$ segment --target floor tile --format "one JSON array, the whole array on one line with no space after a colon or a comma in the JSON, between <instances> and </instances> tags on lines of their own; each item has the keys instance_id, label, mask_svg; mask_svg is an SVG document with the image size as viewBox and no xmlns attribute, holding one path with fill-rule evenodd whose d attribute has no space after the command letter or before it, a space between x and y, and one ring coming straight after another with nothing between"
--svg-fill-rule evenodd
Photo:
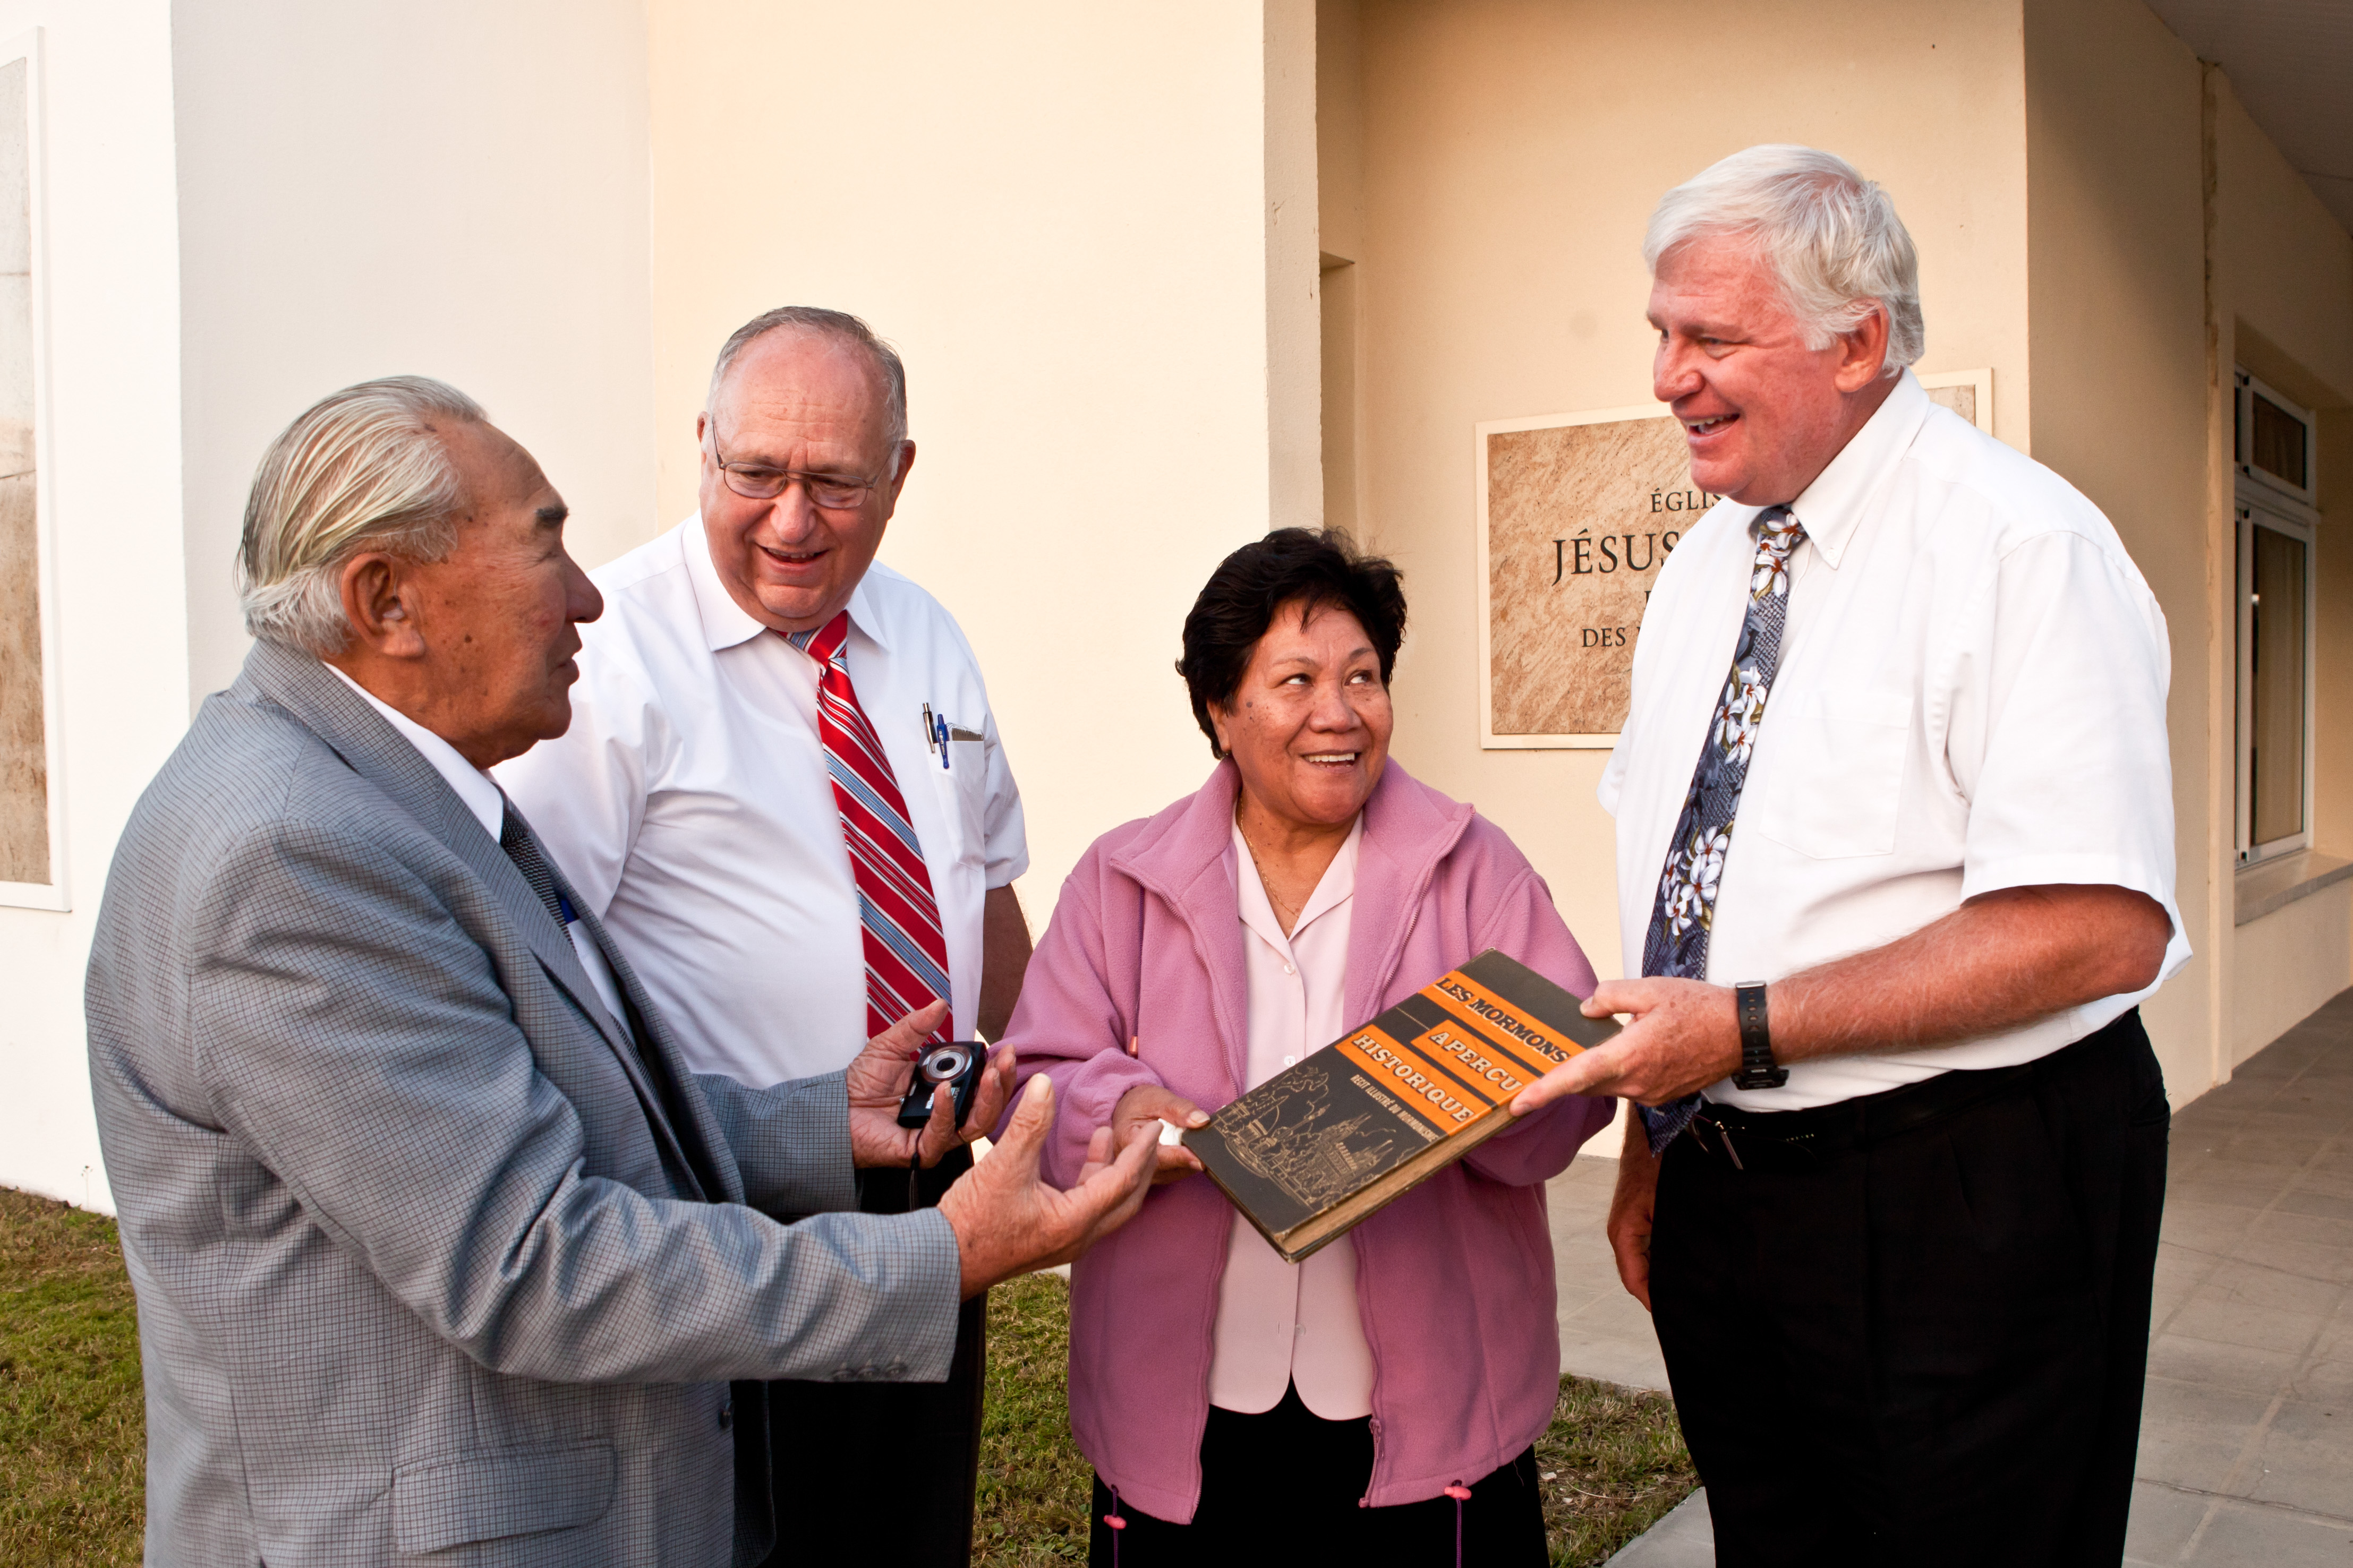
<instances>
[{"instance_id":1,"label":"floor tile","mask_svg":"<svg viewBox=\"0 0 2353 1568\"><path fill-rule=\"evenodd\" d=\"M2328 1321L2326 1312L2287 1310L2266 1305L2217 1299L2208 1293L2211 1288L2211 1280L2169 1317L2164 1326L2167 1332L2259 1349L2302 1353L2311 1346Z\"/></svg>"},{"instance_id":2,"label":"floor tile","mask_svg":"<svg viewBox=\"0 0 2353 1568\"><path fill-rule=\"evenodd\" d=\"M1621 1290L1601 1296L1578 1310L1570 1321L1579 1331L1598 1332L1628 1340L1656 1339L1651 1315L1637 1300Z\"/></svg>"},{"instance_id":3,"label":"floor tile","mask_svg":"<svg viewBox=\"0 0 2353 1568\"><path fill-rule=\"evenodd\" d=\"M2312 1317L2316 1326L2327 1320L2345 1295L2345 1287L2334 1281L2273 1268L2249 1260L2242 1254L2232 1258L2198 1288L2198 1299L2248 1305Z\"/></svg>"},{"instance_id":4,"label":"floor tile","mask_svg":"<svg viewBox=\"0 0 2353 1568\"><path fill-rule=\"evenodd\" d=\"M2176 1188L2169 1191L2160 1230L2162 1239L2202 1250L2216 1250L2226 1247L2242 1234L2263 1214L2276 1192L2266 1196L2260 1202L2235 1202L2206 1195L2208 1190Z\"/></svg>"},{"instance_id":5,"label":"floor tile","mask_svg":"<svg viewBox=\"0 0 2353 1568\"><path fill-rule=\"evenodd\" d=\"M1610 1557L1607 1568L1713 1568L1715 1557L1712 1526L1706 1508L1704 1488L1694 1492L1635 1541Z\"/></svg>"},{"instance_id":6,"label":"floor tile","mask_svg":"<svg viewBox=\"0 0 2353 1568\"><path fill-rule=\"evenodd\" d=\"M1655 1340L1644 1343L1595 1335L1572 1338L1564 1335L1562 1354L1562 1373L1644 1391L1667 1392L1670 1386L1665 1366Z\"/></svg>"},{"instance_id":7,"label":"floor tile","mask_svg":"<svg viewBox=\"0 0 2353 1568\"><path fill-rule=\"evenodd\" d=\"M2263 1266L2309 1279L2342 1285L2353 1284L2353 1250L2292 1240L2266 1229L2252 1233L2236 1247L2232 1262Z\"/></svg>"},{"instance_id":8,"label":"floor tile","mask_svg":"<svg viewBox=\"0 0 2353 1568\"><path fill-rule=\"evenodd\" d=\"M2126 1553L2127 1561L2171 1564L2178 1561L2180 1552L2208 1511L2210 1500L2202 1494L2188 1492L2144 1479L2134 1484L2127 1528Z\"/></svg>"},{"instance_id":9,"label":"floor tile","mask_svg":"<svg viewBox=\"0 0 2353 1568\"><path fill-rule=\"evenodd\" d=\"M2255 1222L2257 1229L2292 1240L2353 1250L2353 1221L2274 1208Z\"/></svg>"},{"instance_id":10,"label":"floor tile","mask_svg":"<svg viewBox=\"0 0 2353 1568\"><path fill-rule=\"evenodd\" d=\"M2158 1321L2188 1296L2212 1273L2221 1261L2220 1253L2191 1248L2178 1243L2161 1240L2152 1285Z\"/></svg>"},{"instance_id":11,"label":"floor tile","mask_svg":"<svg viewBox=\"0 0 2353 1568\"><path fill-rule=\"evenodd\" d=\"M2274 1182L2309 1164L2334 1138L2333 1132L2317 1131L2299 1132L2242 1131L2212 1145L2203 1162L2224 1179L2256 1183Z\"/></svg>"},{"instance_id":12,"label":"floor tile","mask_svg":"<svg viewBox=\"0 0 2353 1568\"><path fill-rule=\"evenodd\" d=\"M2280 1195L2273 1211L2323 1217L2353 1223L2353 1197L2320 1190L2311 1185L2301 1183Z\"/></svg>"},{"instance_id":13,"label":"floor tile","mask_svg":"<svg viewBox=\"0 0 2353 1568\"><path fill-rule=\"evenodd\" d=\"M2353 1519L2353 1410L2290 1400L2273 1417L2243 1489L2253 1499L2345 1519Z\"/></svg>"},{"instance_id":14,"label":"floor tile","mask_svg":"<svg viewBox=\"0 0 2353 1568\"><path fill-rule=\"evenodd\" d=\"M2325 1165L2314 1165L2305 1169L2295 1177L2295 1186L2297 1190L2341 1197L2353 1196L2353 1169L2339 1171Z\"/></svg>"},{"instance_id":15,"label":"floor tile","mask_svg":"<svg viewBox=\"0 0 2353 1568\"><path fill-rule=\"evenodd\" d=\"M2242 1490L2232 1474L2256 1423L2270 1405L2269 1398L2151 1378L2146 1389L2137 1475L2166 1485L2211 1492Z\"/></svg>"},{"instance_id":16,"label":"floor tile","mask_svg":"<svg viewBox=\"0 0 2353 1568\"><path fill-rule=\"evenodd\" d=\"M2316 1358L2295 1373L2288 1384L2293 1397L2342 1415L2353 1413L2353 1352L2348 1352L2348 1359ZM2353 1451L2348 1451L2346 1463L2353 1468Z\"/></svg>"},{"instance_id":17,"label":"floor tile","mask_svg":"<svg viewBox=\"0 0 2353 1568\"><path fill-rule=\"evenodd\" d=\"M2269 1395L2280 1390L2297 1367L2295 1353L2192 1338L2169 1331L2151 1341L2147 1368L2147 1376L2250 1394Z\"/></svg>"},{"instance_id":18,"label":"floor tile","mask_svg":"<svg viewBox=\"0 0 2353 1568\"><path fill-rule=\"evenodd\" d=\"M2194 1553L2187 1560L2189 1568L2343 1568L2353 1557L2353 1521L2317 1519L2284 1510L2222 1500L2219 1502Z\"/></svg>"},{"instance_id":19,"label":"floor tile","mask_svg":"<svg viewBox=\"0 0 2353 1568\"><path fill-rule=\"evenodd\" d=\"M2168 1212L2161 1233L2172 1237L2189 1226L2202 1246L2227 1246L2228 1236L2217 1239L2211 1229L2220 1215L2252 1217L2271 1209L2289 1188L2285 1180L2259 1184L2228 1181L2210 1176L2168 1182ZM2181 1211L2178 1217L2171 1212L2177 1204Z\"/></svg>"},{"instance_id":20,"label":"floor tile","mask_svg":"<svg viewBox=\"0 0 2353 1568\"><path fill-rule=\"evenodd\" d=\"M2316 1362L2334 1361L2353 1362L2353 1301L2348 1301L2324 1325L2310 1352L2312 1359Z\"/></svg>"}]
</instances>

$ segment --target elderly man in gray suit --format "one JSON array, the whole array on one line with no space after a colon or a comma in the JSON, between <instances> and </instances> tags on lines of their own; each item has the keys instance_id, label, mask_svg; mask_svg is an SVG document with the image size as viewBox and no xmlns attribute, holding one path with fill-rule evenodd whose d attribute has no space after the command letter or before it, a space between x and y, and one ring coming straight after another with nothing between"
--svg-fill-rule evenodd
<instances>
[{"instance_id":1,"label":"elderly man in gray suit","mask_svg":"<svg viewBox=\"0 0 2353 1568\"><path fill-rule=\"evenodd\" d=\"M664 1019L483 770L566 728L577 632L601 602L562 543L565 508L528 455L453 388L408 377L347 388L302 415L266 455L246 515L240 581L255 647L237 683L208 700L124 830L98 925L87 993L94 1098L140 1311L149 1426L150 1564L745 1564L795 1558L769 1490L764 1379L940 1380L948 1371L960 1302L997 1280L1074 1256L1140 1203L1153 1157L1099 1159L1067 1194L1037 1180L1051 1098L1025 1098L997 1148L931 1209L885 1218L851 1214L853 1165L926 1165L999 1116L1012 1063L997 1060L962 1131L944 1095L923 1130L896 1125L911 1045L937 1022L927 1009L885 1032L847 1071L758 1090L688 1072Z\"/></svg>"}]
</instances>

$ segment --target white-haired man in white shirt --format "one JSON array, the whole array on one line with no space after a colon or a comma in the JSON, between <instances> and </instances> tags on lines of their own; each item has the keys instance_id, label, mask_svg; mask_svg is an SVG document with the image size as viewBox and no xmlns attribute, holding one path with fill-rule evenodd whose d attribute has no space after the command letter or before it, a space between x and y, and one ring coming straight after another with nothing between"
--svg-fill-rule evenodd
<instances>
[{"instance_id":1,"label":"white-haired man in white shirt","mask_svg":"<svg viewBox=\"0 0 2353 1568\"><path fill-rule=\"evenodd\" d=\"M1602 984L1587 1011L1631 1016L1620 1037L1547 1076L1523 1106L1580 1091L1637 1100L1608 1227L1625 1284L1651 1309L1724 1563L2084 1564L2120 1561L2133 1472L2166 1153L2168 1101L2136 1005L2189 956L2176 907L2166 699L2170 667L2163 615L2105 517L2060 478L1933 405L1908 369L1924 344L1915 250L1885 192L1828 153L1767 145L1728 157L1662 199L1648 232L1657 396L1684 423L1697 486L1725 498L1681 543L1658 577L1636 653L1631 709L1599 793L1616 821L1627 980Z\"/></svg>"},{"instance_id":2,"label":"white-haired man in white shirt","mask_svg":"<svg viewBox=\"0 0 2353 1568\"><path fill-rule=\"evenodd\" d=\"M936 1041L995 1038L1009 1017L1030 950L1012 883L1028 864L1022 811L974 654L953 617L928 592L874 559L913 460L902 362L853 315L788 306L747 321L721 349L698 429L699 514L594 574L607 614L586 627L570 731L500 769L499 778L630 955L644 984L701 1055L692 1066L757 1086L838 1069L886 1022L938 1000L950 1005ZM783 1539L797 1562L966 1563L980 1427L985 1303L967 1302L946 1384L773 1384L774 1470ZM933 1205L971 1158L959 1150L932 1172L861 1177L860 1208L876 1214Z\"/></svg>"}]
</instances>

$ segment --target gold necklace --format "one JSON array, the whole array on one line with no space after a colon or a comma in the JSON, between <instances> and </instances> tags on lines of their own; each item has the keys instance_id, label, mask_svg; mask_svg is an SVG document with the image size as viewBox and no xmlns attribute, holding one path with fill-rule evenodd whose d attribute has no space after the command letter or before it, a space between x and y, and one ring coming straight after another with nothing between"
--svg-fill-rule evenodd
<instances>
[{"instance_id":1,"label":"gold necklace","mask_svg":"<svg viewBox=\"0 0 2353 1568\"><path fill-rule=\"evenodd\" d=\"M1303 906L1291 904L1276 893L1246 829L1241 829L1240 834L1261 881L1262 890L1275 909L1280 922L1288 934ZM1240 827L1240 800L1237 804L1237 826Z\"/></svg>"}]
</instances>

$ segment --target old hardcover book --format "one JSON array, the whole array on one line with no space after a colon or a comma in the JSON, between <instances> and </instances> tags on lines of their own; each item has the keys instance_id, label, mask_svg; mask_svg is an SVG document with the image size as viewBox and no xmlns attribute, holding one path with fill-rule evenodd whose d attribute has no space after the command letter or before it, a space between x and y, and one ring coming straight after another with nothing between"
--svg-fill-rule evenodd
<instances>
[{"instance_id":1,"label":"old hardcover book","mask_svg":"<svg viewBox=\"0 0 2353 1568\"><path fill-rule=\"evenodd\" d=\"M1181 1142L1199 1157L1211 1178L1283 1258L1297 1262L1513 1123L1508 1102L1544 1072L1616 1034L1616 1022L1584 1017L1578 998L1498 951L1489 950L1229 1104L1205 1127L1185 1131Z\"/></svg>"}]
</instances>

